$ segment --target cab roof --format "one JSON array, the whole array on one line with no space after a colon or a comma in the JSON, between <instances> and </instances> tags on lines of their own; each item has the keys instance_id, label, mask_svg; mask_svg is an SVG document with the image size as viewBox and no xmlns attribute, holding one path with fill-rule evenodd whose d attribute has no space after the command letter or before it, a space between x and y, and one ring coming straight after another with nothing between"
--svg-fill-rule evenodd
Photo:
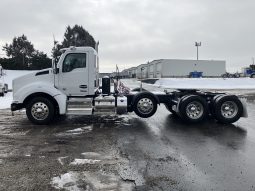
<instances>
[{"instance_id":1,"label":"cab roof","mask_svg":"<svg viewBox=\"0 0 255 191\"><path fill-rule=\"evenodd\" d=\"M63 48L59 50L63 53L67 51L73 51L71 52L76 51L88 51L86 52L90 51L95 52L93 53L97 54L96 50L92 47L87 46L81 47L76 47L72 46L68 48Z\"/></svg>"}]
</instances>

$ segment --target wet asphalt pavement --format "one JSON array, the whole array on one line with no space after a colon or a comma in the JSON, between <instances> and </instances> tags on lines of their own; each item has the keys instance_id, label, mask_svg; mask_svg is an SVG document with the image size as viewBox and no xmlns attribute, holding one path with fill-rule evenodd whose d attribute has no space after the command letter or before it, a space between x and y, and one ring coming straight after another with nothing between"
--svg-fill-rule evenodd
<instances>
[{"instance_id":1,"label":"wet asphalt pavement","mask_svg":"<svg viewBox=\"0 0 255 191\"><path fill-rule=\"evenodd\" d=\"M233 125L223 125L209 119L201 124L192 125L184 123L170 114L163 106L159 106L155 115L147 119L142 119L133 114L121 116L110 116L98 117L94 116L82 117L71 117L60 119L48 126L34 126L26 118L24 112L18 112L12 117L9 110L0 110L0 190L195 190L255 190L255 101L249 98L248 105L249 118L243 118ZM137 82L132 84L137 87Z\"/></svg>"}]
</instances>

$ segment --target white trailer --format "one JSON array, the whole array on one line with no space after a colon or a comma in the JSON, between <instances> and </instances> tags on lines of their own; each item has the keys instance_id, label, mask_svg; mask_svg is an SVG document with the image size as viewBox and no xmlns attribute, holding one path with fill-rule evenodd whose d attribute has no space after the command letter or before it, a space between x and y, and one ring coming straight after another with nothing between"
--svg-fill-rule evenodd
<instances>
[{"instance_id":1,"label":"white trailer","mask_svg":"<svg viewBox=\"0 0 255 191\"><path fill-rule=\"evenodd\" d=\"M72 115L113 114L111 113L122 114L134 111L137 115L143 118L147 118L153 116L156 111L159 104L164 104L170 112L184 120L191 123L200 122L210 115L220 122L225 123L232 123L246 116L246 108L244 103L237 96L193 90L179 90L171 92L151 92L138 88L132 91L128 91L118 79L115 84L114 91L111 91L110 82L110 78L102 78L102 87L99 87L99 83L98 74L99 70L97 53L92 47L71 47L62 50L62 54L58 62L53 64L52 68L28 74L13 80L13 101L11 105L11 110L14 111L25 108L28 119L37 124L48 124L58 115Z\"/></svg>"},{"instance_id":2,"label":"white trailer","mask_svg":"<svg viewBox=\"0 0 255 191\"><path fill-rule=\"evenodd\" d=\"M4 94L8 92L8 84L5 83L4 78L4 71L2 66L0 64L0 96L4 96Z\"/></svg>"}]
</instances>

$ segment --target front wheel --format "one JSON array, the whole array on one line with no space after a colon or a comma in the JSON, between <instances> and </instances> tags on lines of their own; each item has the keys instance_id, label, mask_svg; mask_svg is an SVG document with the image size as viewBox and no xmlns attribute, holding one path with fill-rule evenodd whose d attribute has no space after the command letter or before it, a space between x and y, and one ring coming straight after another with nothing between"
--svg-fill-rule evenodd
<instances>
[{"instance_id":1,"label":"front wheel","mask_svg":"<svg viewBox=\"0 0 255 191\"><path fill-rule=\"evenodd\" d=\"M42 125L48 124L52 121L54 117L55 109L53 104L49 99L42 97L37 97L35 98L34 98L27 104L26 111L27 116L30 121L35 124Z\"/></svg>"},{"instance_id":2,"label":"front wheel","mask_svg":"<svg viewBox=\"0 0 255 191\"><path fill-rule=\"evenodd\" d=\"M138 95L136 97L133 104L134 110L134 111L139 117L146 118L151 117L156 112L157 108L157 104L156 100L152 95L145 92L143 93L141 93Z\"/></svg>"},{"instance_id":3,"label":"front wheel","mask_svg":"<svg viewBox=\"0 0 255 191\"><path fill-rule=\"evenodd\" d=\"M249 77L251 78L255 78L255 74L253 74Z\"/></svg>"}]
</instances>

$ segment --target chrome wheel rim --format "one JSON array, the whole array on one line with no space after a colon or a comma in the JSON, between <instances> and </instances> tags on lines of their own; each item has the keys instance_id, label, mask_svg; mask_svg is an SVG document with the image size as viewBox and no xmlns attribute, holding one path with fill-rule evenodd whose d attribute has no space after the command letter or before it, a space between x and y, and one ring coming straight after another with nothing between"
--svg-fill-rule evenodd
<instances>
[{"instance_id":1,"label":"chrome wheel rim","mask_svg":"<svg viewBox=\"0 0 255 191\"><path fill-rule=\"evenodd\" d=\"M204 108L203 106L200 102L194 101L190 103L189 103L186 108L186 112L187 116L191 119L199 119L201 116L202 118L202 116L204 112Z\"/></svg>"},{"instance_id":2,"label":"chrome wheel rim","mask_svg":"<svg viewBox=\"0 0 255 191\"><path fill-rule=\"evenodd\" d=\"M223 103L221 107L221 115L226 118L232 118L236 116L238 112L238 107L236 103L232 101L227 101Z\"/></svg>"},{"instance_id":3,"label":"chrome wheel rim","mask_svg":"<svg viewBox=\"0 0 255 191\"><path fill-rule=\"evenodd\" d=\"M154 106L153 107L153 103L151 99L147 98L143 98L139 100L137 104L137 108L140 113L144 114L148 114L152 111Z\"/></svg>"},{"instance_id":4,"label":"chrome wheel rim","mask_svg":"<svg viewBox=\"0 0 255 191\"><path fill-rule=\"evenodd\" d=\"M45 103L41 102L37 102L35 103L34 103L31 109L31 113L33 117L37 120L44 120L48 117L49 113L49 109L47 105Z\"/></svg>"}]
</instances>

